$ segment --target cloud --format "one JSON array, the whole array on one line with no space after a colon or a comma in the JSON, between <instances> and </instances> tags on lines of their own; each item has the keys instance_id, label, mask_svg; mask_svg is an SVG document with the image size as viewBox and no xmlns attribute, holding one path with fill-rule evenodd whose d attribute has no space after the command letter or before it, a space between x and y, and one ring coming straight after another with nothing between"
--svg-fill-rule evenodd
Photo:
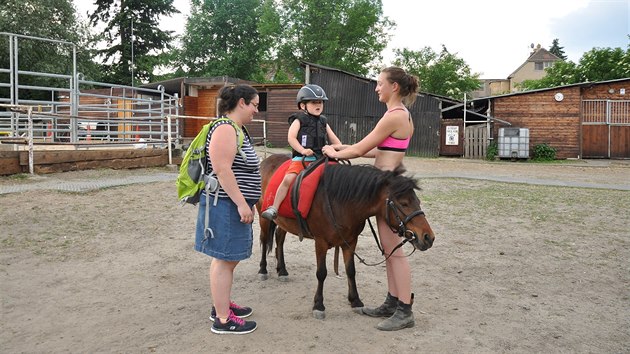
<instances>
[{"instance_id":1,"label":"cloud","mask_svg":"<svg viewBox=\"0 0 630 354\"><path fill-rule=\"evenodd\" d=\"M444 0L414 3L413 9L408 1L396 0L383 0L384 13L399 25L384 55L385 59L393 60L393 49L405 47L412 50L419 50L427 45L439 52L443 43L450 51L466 61L474 72L481 73L481 78L505 78L517 68L529 57L531 51L530 44L540 44L545 48L550 48L553 38L559 38L560 44L572 60L575 55L581 56L583 52L592 49L593 45L585 41L580 42L580 36L568 36L573 32L578 33L581 19L578 15L583 14L593 22L602 23L609 21L610 11L615 11L627 28L627 9L620 9L620 2L627 6L627 0L596 1L580 0L539 0L521 1L489 0L468 1ZM593 12L594 8L611 8L615 10ZM599 46L609 46L604 34ZM568 41L574 39L581 45L574 45ZM575 46L575 50L568 49Z\"/></svg>"},{"instance_id":2,"label":"cloud","mask_svg":"<svg viewBox=\"0 0 630 354\"><path fill-rule=\"evenodd\" d=\"M554 21L551 26L552 32L559 41L570 61L578 62L583 53L594 48L619 47L625 50L628 44L628 35L630 31L630 2L623 0L609 0L607 1L591 1L587 7L579 9L567 16Z\"/></svg>"}]
</instances>

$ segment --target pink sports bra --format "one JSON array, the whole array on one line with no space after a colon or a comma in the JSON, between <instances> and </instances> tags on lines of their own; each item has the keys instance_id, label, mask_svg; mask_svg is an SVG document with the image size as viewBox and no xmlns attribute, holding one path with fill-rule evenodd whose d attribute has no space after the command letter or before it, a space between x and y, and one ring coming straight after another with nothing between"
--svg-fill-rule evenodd
<instances>
[{"instance_id":1,"label":"pink sports bra","mask_svg":"<svg viewBox=\"0 0 630 354\"><path fill-rule=\"evenodd\" d=\"M377 146L378 150L396 151L401 152L406 152L410 142L411 135L404 139L396 138L390 135ZM393 111L400 110L405 110L404 108L398 107L387 111L388 113ZM411 114L409 114L409 121L411 121Z\"/></svg>"}]
</instances>

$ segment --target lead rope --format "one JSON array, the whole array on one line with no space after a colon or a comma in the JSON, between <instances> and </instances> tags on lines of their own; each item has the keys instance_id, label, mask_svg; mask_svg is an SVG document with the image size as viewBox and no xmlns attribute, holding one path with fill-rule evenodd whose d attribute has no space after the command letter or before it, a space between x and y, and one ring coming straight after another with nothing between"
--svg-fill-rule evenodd
<instances>
[{"instance_id":1,"label":"lead rope","mask_svg":"<svg viewBox=\"0 0 630 354\"><path fill-rule=\"evenodd\" d=\"M367 266L376 266L381 264L385 262L392 256L395 251L403 246L408 241L405 237L402 242L399 244L387 255L385 259L379 262L375 263L367 264L355 251L353 253L361 263ZM380 244L376 233L369 218L367 219L368 223L375 239L378 247L382 255L385 255L384 249L382 248ZM407 257L411 256L415 251L415 246L414 249Z\"/></svg>"}]
</instances>

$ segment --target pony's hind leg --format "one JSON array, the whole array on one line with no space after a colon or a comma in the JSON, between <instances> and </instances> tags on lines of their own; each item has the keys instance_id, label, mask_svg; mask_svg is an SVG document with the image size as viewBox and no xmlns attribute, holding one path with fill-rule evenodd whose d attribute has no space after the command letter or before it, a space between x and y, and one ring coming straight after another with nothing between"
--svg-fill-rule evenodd
<instances>
[{"instance_id":1,"label":"pony's hind leg","mask_svg":"<svg viewBox=\"0 0 630 354\"><path fill-rule=\"evenodd\" d=\"M362 313L362 309L364 305L359 296L356 284L356 272L354 258L354 249L357 243L354 243L351 248L344 248L343 253L344 261L348 284L348 299L354 312L358 313Z\"/></svg>"},{"instance_id":2,"label":"pony's hind leg","mask_svg":"<svg viewBox=\"0 0 630 354\"><path fill-rule=\"evenodd\" d=\"M268 244L269 238L273 235L270 231L270 223L265 219L259 217L260 223L260 237L259 237L261 248L261 259L259 265L259 269L258 274L260 280L268 280L267 261L267 254L269 253L270 249Z\"/></svg>"},{"instance_id":3,"label":"pony's hind leg","mask_svg":"<svg viewBox=\"0 0 630 354\"><path fill-rule=\"evenodd\" d=\"M276 269L279 281L288 281L288 273L286 269L284 254L284 244L286 237L286 231L280 228L277 228L275 233L276 243L276 260L277 262Z\"/></svg>"},{"instance_id":4,"label":"pony's hind leg","mask_svg":"<svg viewBox=\"0 0 630 354\"><path fill-rule=\"evenodd\" d=\"M261 258L259 265L259 269L258 274L260 280L267 280L268 278L267 265L266 255L267 257L266 247L263 243L262 247L262 251Z\"/></svg>"},{"instance_id":5,"label":"pony's hind leg","mask_svg":"<svg viewBox=\"0 0 630 354\"><path fill-rule=\"evenodd\" d=\"M325 279L327 275L326 260L326 254L328 249L326 241L319 241L317 238L315 242L316 252L316 257L317 267L316 276L318 280L318 284L316 292L314 299L313 314L316 319L325 319L325 309L323 295L323 287Z\"/></svg>"}]
</instances>

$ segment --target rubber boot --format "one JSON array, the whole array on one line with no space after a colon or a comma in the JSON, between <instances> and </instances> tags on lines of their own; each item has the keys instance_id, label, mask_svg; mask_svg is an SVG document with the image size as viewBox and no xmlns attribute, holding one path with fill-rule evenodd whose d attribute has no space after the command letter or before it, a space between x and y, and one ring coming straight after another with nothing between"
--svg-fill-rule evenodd
<instances>
[{"instance_id":1,"label":"rubber boot","mask_svg":"<svg viewBox=\"0 0 630 354\"><path fill-rule=\"evenodd\" d=\"M274 220L277 216L278 212L277 209L272 206L271 206L261 213L261 215L262 217L270 221L274 221Z\"/></svg>"},{"instance_id":2,"label":"rubber boot","mask_svg":"<svg viewBox=\"0 0 630 354\"><path fill-rule=\"evenodd\" d=\"M373 317L388 317L392 316L395 312L397 307L398 302L398 298L393 296L388 292L386 297L385 302L378 307L374 308L363 308L362 313L368 316Z\"/></svg>"},{"instance_id":3,"label":"rubber boot","mask_svg":"<svg viewBox=\"0 0 630 354\"><path fill-rule=\"evenodd\" d=\"M413 327L415 324L414 316L412 311L413 299L413 294L411 295L411 304L405 304L399 300L395 311L393 315L377 325L377 329L385 331L393 331Z\"/></svg>"}]
</instances>

